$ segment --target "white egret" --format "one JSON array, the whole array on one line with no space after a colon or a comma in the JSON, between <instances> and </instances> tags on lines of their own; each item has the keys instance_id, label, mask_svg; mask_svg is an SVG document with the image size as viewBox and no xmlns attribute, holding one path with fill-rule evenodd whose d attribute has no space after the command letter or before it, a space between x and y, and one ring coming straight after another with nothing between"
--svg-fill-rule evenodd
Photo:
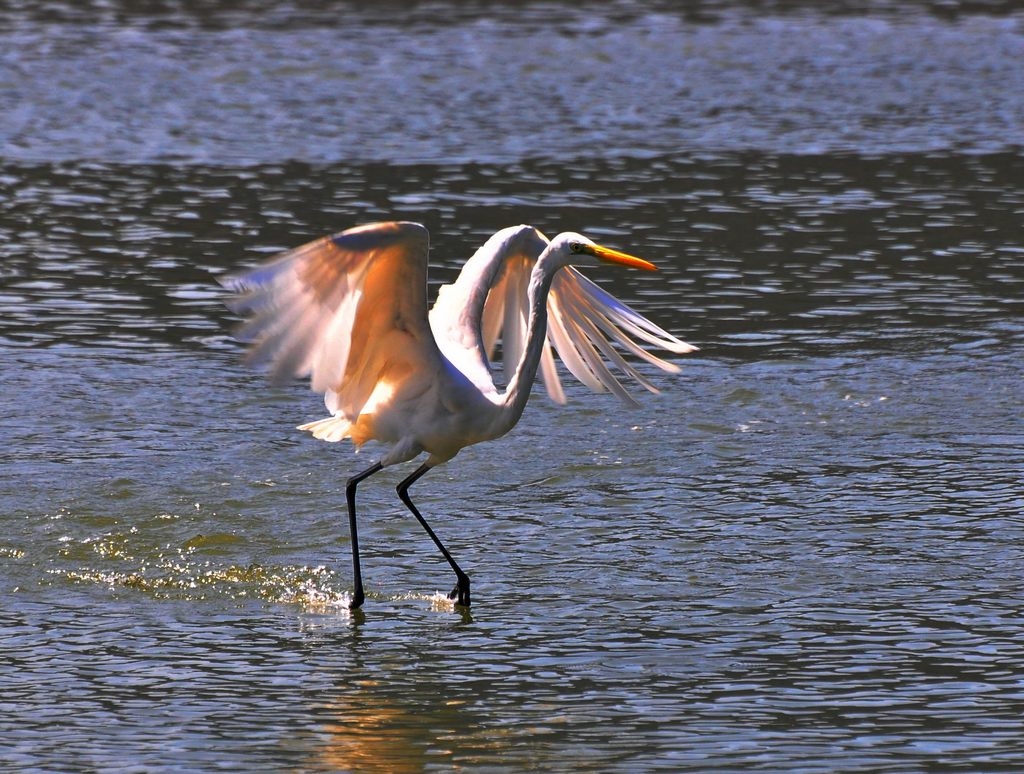
<instances>
[{"instance_id":1,"label":"white egret","mask_svg":"<svg viewBox=\"0 0 1024 774\"><path fill-rule=\"evenodd\" d=\"M311 375L312 390L323 392L330 417L299 426L326 442L350 438L357 447L371 439L391 445L376 463L348 480L346 489L354 575L353 609L364 603L355 506L356 485L385 467L428 454L424 463L397 486L397 493L456 573L457 583L449 597L466 606L470 605L470 581L412 502L408 488L430 469L453 458L464 446L501 437L518 422L539 369L549 395L557 404L566 402L551 350L555 350L571 373L594 391L610 391L626 402L635 402L608 364L653 392L658 392L612 345L616 345L669 372L680 369L645 350L649 344L679 354L695 350L606 293L572 267L604 262L651 270L656 267L646 261L599 245L577 233L562 233L549 242L538 230L526 225L499 230L469 259L454 284L443 286L428 316L426 293L428 234L424 226L409 222L385 222L358 227L308 243L246 273L224 279L225 287L244 294L230 302L233 309L250 317L239 336L253 342L249 361L268 364L274 380ZM495 385L490 361L500 336L502 340L505 388Z\"/></svg>"}]
</instances>

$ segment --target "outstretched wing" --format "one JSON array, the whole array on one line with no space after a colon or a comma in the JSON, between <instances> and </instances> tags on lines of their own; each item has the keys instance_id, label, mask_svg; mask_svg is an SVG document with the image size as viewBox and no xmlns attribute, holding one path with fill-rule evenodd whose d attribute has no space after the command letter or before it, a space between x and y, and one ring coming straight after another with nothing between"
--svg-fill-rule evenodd
<instances>
[{"instance_id":1,"label":"outstretched wing","mask_svg":"<svg viewBox=\"0 0 1024 774\"><path fill-rule=\"evenodd\" d=\"M610 391L627 403L636 403L609 365L628 379L633 379L651 392L657 393L658 389L624 358L615 346L670 373L678 373L681 369L675 364L658 357L647 349L652 346L677 354L693 353L697 348L678 339L602 289L573 267L568 267L556 274L548 300L548 336L568 370L582 382L596 392Z\"/></svg>"},{"instance_id":2,"label":"outstretched wing","mask_svg":"<svg viewBox=\"0 0 1024 774\"><path fill-rule=\"evenodd\" d=\"M255 365L268 364L274 381L311 375L312 390L325 393L328 410L354 421L379 382L395 383L402 375L436 367L440 357L425 315L428 233L422 225L406 222L385 222L358 227L308 243L250 271L221 279L226 288L243 294L228 305L248 318L238 336L253 343L247 359Z\"/></svg>"},{"instance_id":3,"label":"outstretched wing","mask_svg":"<svg viewBox=\"0 0 1024 774\"><path fill-rule=\"evenodd\" d=\"M634 380L648 390L657 393L658 389L622 356L620 349L671 373L680 372L679 366L658 357L647 349L652 346L677 354L689 353L698 349L673 336L592 282L574 267L566 267L556 274L547 300L548 318L547 340L572 375L595 392L611 392L626 403L637 404L613 369L629 380ZM486 301L483 314L483 335L488 354L492 356L499 331L503 342L503 360L506 374L511 374L522 350L527 324L527 306L526 287L535 261L512 260L508 262ZM556 403L565 404L565 395L550 349L546 346L540 369L548 395Z\"/></svg>"}]
</instances>

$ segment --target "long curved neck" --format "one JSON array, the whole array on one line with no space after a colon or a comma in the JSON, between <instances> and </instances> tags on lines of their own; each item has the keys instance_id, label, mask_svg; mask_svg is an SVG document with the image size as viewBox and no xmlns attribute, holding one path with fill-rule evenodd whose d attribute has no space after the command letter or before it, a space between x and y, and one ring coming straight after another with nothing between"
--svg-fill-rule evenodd
<instances>
[{"instance_id":1,"label":"long curved neck","mask_svg":"<svg viewBox=\"0 0 1024 774\"><path fill-rule=\"evenodd\" d=\"M503 406L507 427L503 428L505 432L518 422L528 401L546 341L547 323L547 297L556 272L561 267L548 263L542 255L532 270L528 291L529 314L525 347L522 355L503 395Z\"/></svg>"}]
</instances>

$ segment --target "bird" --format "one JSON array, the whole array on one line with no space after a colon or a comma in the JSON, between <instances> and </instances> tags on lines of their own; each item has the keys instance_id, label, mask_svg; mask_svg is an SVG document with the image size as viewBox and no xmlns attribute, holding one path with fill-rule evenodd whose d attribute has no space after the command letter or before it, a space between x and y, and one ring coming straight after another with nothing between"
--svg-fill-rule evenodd
<instances>
[{"instance_id":1,"label":"bird","mask_svg":"<svg viewBox=\"0 0 1024 774\"><path fill-rule=\"evenodd\" d=\"M352 610L365 603L356 518L356 486L385 468L427 455L421 465L397 485L397 494L454 571L457 582L448 598L467 609L471 603L470 580L412 501L409 490L427 472L453 458L464 447L503 436L519 422L539 371L549 397L558 405L567 402L553 355L557 353L567 370L591 390L612 393L627 404L637 403L610 366L653 393L659 390L620 354L619 348L668 372L679 372L680 367L651 353L648 346L683 355L698 349L677 338L594 284L577 268L613 264L649 271L657 268L648 261L599 244L576 232L562 232L550 240L531 225L519 225L497 231L470 257L453 283L441 286L430 312L427 308L428 231L422 224L406 221L388 221L358 226L305 243L256 267L224 276L220 281L232 294L226 303L244 319L236 337L250 344L247 363L266 367L273 383L309 376L313 391L323 393L329 416L297 427L328 443L350 438L357 449L372 440L387 446L376 463L347 479L346 490L353 572ZM500 338L502 346L502 380L493 361Z\"/></svg>"}]
</instances>

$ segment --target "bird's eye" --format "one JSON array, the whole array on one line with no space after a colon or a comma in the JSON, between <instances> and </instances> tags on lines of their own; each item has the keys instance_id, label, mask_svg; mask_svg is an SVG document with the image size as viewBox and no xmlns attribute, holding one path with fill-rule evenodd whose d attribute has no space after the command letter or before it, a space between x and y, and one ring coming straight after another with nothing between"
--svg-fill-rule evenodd
<instances>
[{"instance_id":1,"label":"bird's eye","mask_svg":"<svg viewBox=\"0 0 1024 774\"><path fill-rule=\"evenodd\" d=\"M572 242L569 246L572 253L579 253L583 252L583 244L578 242Z\"/></svg>"}]
</instances>

